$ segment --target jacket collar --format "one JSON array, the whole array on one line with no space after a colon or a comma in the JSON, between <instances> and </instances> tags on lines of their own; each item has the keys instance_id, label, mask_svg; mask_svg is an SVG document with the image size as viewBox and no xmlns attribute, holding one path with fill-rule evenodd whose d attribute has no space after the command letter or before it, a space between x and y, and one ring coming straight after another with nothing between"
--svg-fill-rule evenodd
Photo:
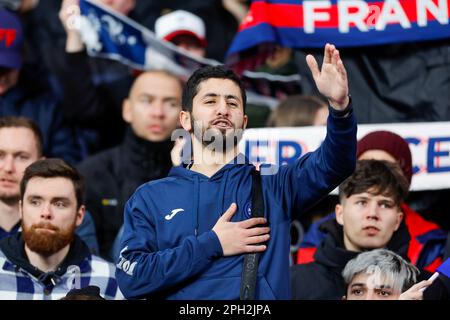
<instances>
[{"instance_id":1,"label":"jacket collar","mask_svg":"<svg viewBox=\"0 0 450 320\"><path fill-rule=\"evenodd\" d=\"M139 161L151 157L157 158L158 157L164 157L170 160L170 152L173 147L174 143L169 139L159 142L155 142L147 140L137 136L128 125L125 135L123 144L127 150L131 152L132 160Z\"/></svg>"},{"instance_id":2,"label":"jacket collar","mask_svg":"<svg viewBox=\"0 0 450 320\"><path fill-rule=\"evenodd\" d=\"M250 168L248 169L252 171L254 167L245 155L240 153L229 162L210 177L204 175L195 171L189 170L192 163L184 163L180 166L174 167L170 170L169 176L182 177L189 179L193 179L196 175L200 180L218 180L222 178L227 172L235 172L235 170L239 170L244 167Z\"/></svg>"},{"instance_id":3,"label":"jacket collar","mask_svg":"<svg viewBox=\"0 0 450 320\"><path fill-rule=\"evenodd\" d=\"M69 252L56 271L46 273L40 270L31 264L26 256L23 238L21 233L17 233L0 241L0 248L8 259L2 267L4 270L15 271L22 270L36 278L46 286L53 286L67 271L69 266L75 265L79 268L81 273L89 272L91 268L89 260L91 254L88 248L82 240L75 234L74 240L70 246Z\"/></svg>"},{"instance_id":4,"label":"jacket collar","mask_svg":"<svg viewBox=\"0 0 450 320\"><path fill-rule=\"evenodd\" d=\"M0 240L9 236L15 234L21 230L21 221L19 220L11 229L10 231L7 231L0 227Z\"/></svg>"},{"instance_id":5,"label":"jacket collar","mask_svg":"<svg viewBox=\"0 0 450 320\"><path fill-rule=\"evenodd\" d=\"M123 151L121 155L124 163L126 163L127 170L134 168L136 168L138 172L129 172L126 174L137 174L140 176L144 176L146 181L150 177L161 177L167 175L167 174L172 166L171 153L174 144L171 140L167 140L160 142L152 142L136 136L129 126L126 131L125 137L121 147Z\"/></svg>"},{"instance_id":6,"label":"jacket collar","mask_svg":"<svg viewBox=\"0 0 450 320\"><path fill-rule=\"evenodd\" d=\"M325 265L334 269L339 273L343 270L347 262L357 256L360 253L347 250L344 245L344 238L343 227L337 223L336 219L332 219L326 221L319 226L320 230L327 234L325 238L320 245L317 250L314 257L318 263ZM410 238L406 225L403 220L398 230L394 232L394 233L386 248L398 254L408 260L407 254Z\"/></svg>"}]
</instances>

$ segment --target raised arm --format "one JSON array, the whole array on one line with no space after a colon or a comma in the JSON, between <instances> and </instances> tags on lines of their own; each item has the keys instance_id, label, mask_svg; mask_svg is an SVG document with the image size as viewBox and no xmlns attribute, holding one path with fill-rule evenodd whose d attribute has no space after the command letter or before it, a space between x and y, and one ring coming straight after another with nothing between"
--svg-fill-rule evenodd
<instances>
[{"instance_id":1,"label":"raised arm","mask_svg":"<svg viewBox=\"0 0 450 320\"><path fill-rule=\"evenodd\" d=\"M59 13L59 17L67 36L65 49L67 53L73 53L80 52L84 51L84 45L81 37L75 26L76 17L80 15L79 0L62 0L61 7Z\"/></svg>"},{"instance_id":2,"label":"raised arm","mask_svg":"<svg viewBox=\"0 0 450 320\"><path fill-rule=\"evenodd\" d=\"M325 44L324 60L321 69L319 69L317 61L312 55L309 55L305 58L310 69L319 92L327 98L331 107L339 111L345 109L349 103L349 99L348 92L349 94L347 75L344 65L340 57L339 52L333 44Z\"/></svg>"},{"instance_id":3,"label":"raised arm","mask_svg":"<svg viewBox=\"0 0 450 320\"><path fill-rule=\"evenodd\" d=\"M338 51L334 45L326 44L323 65L319 68L314 56L307 55L307 62L320 93L326 97L330 105L330 113L327 123L327 134L323 143L318 149L299 158L292 165L280 167L278 173L273 177L265 177L266 182L272 183L270 188L277 198L282 199L286 208L285 212L290 213L295 206L296 212L302 212L325 196L335 188L347 177L353 172L356 162L356 134L357 130L356 121L353 115L349 94L348 84L346 71Z\"/></svg>"}]
</instances>

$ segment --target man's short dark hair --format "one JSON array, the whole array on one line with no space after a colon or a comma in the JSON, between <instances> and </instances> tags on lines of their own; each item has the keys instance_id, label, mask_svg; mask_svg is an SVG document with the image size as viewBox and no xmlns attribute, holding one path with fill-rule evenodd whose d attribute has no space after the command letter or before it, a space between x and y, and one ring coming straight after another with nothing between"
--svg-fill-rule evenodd
<instances>
[{"instance_id":1,"label":"man's short dark hair","mask_svg":"<svg viewBox=\"0 0 450 320\"><path fill-rule=\"evenodd\" d=\"M400 168L397 164L385 161L373 160L361 160L357 162L355 172L339 186L339 198L342 202L343 198L348 198L353 195L367 192L374 195L382 195L388 197L392 197L396 205L400 206L408 194L408 189L409 185Z\"/></svg>"},{"instance_id":2,"label":"man's short dark hair","mask_svg":"<svg viewBox=\"0 0 450 320\"><path fill-rule=\"evenodd\" d=\"M56 178L61 177L71 180L74 186L77 203L77 208L84 204L84 197L85 185L84 180L80 173L73 167L61 159L53 158L38 160L27 167L22 178L20 185L21 199L23 200L27 185L30 180L35 177L48 178Z\"/></svg>"},{"instance_id":3,"label":"man's short dark hair","mask_svg":"<svg viewBox=\"0 0 450 320\"><path fill-rule=\"evenodd\" d=\"M233 81L240 89L243 102L243 109L245 114L246 102L247 99L244 86L240 79L233 71L222 66L206 66L197 70L191 75L186 84L183 91L182 98L182 111L192 112L193 104L193 98L197 95L200 83L207 80L212 78L223 79L227 79Z\"/></svg>"},{"instance_id":4,"label":"man's short dark hair","mask_svg":"<svg viewBox=\"0 0 450 320\"><path fill-rule=\"evenodd\" d=\"M319 110L324 107L327 108L328 106L327 102L318 96L296 95L292 95L284 99L271 114L267 122L267 127L281 127L286 126L286 127L309 126L314 125L315 118Z\"/></svg>"},{"instance_id":5,"label":"man's short dark hair","mask_svg":"<svg viewBox=\"0 0 450 320\"><path fill-rule=\"evenodd\" d=\"M0 129L5 128L26 128L31 130L35 136L37 152L38 152L38 157L41 157L43 153L43 139L41 131L38 125L33 121L27 118L19 116L6 116L4 117L0 117Z\"/></svg>"}]
</instances>

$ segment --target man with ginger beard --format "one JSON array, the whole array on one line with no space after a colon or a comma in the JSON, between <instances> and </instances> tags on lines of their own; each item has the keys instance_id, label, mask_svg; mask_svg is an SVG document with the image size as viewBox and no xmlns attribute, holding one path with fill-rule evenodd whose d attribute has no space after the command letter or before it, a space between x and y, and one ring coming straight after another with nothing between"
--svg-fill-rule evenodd
<instances>
[{"instance_id":1,"label":"man with ginger beard","mask_svg":"<svg viewBox=\"0 0 450 320\"><path fill-rule=\"evenodd\" d=\"M19 185L25 170L30 164L39 159L43 159L42 142L42 135L38 126L32 121L24 117L9 116L7 117L0 117L0 239L14 234L20 231L20 221L19 206L20 194ZM98 245L95 230L94 222L90 214L86 213L83 223L77 228L76 232L89 247L93 253L98 252Z\"/></svg>"},{"instance_id":2,"label":"man with ginger beard","mask_svg":"<svg viewBox=\"0 0 450 320\"><path fill-rule=\"evenodd\" d=\"M83 203L84 183L83 179L76 169L59 159L46 159L36 161L26 169L20 185L21 196L20 207L21 224L23 232L15 234L0 241L0 299L25 300L50 300L63 298L71 289L92 285L98 286L102 296L108 299L122 298L114 277L114 266L96 256L91 254L87 246L75 233L75 228L81 224L85 213L85 208Z\"/></svg>"}]
</instances>

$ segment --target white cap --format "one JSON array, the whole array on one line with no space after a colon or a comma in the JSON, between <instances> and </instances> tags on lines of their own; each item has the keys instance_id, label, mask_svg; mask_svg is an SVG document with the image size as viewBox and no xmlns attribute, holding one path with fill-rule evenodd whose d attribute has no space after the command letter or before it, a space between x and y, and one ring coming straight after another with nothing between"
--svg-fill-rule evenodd
<instances>
[{"instance_id":1,"label":"white cap","mask_svg":"<svg viewBox=\"0 0 450 320\"><path fill-rule=\"evenodd\" d=\"M178 35L191 35L197 38L202 45L202 46L206 47L205 32L205 27L204 23L201 18L189 12L182 10L177 10L162 16L157 19L155 23L155 33L157 38L162 39L169 41Z\"/></svg>"}]
</instances>

